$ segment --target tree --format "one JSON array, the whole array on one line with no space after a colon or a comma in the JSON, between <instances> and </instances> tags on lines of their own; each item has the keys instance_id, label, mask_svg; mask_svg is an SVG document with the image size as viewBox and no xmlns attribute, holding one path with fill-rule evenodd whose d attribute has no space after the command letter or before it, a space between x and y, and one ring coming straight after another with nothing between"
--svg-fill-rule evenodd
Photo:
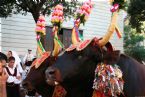
<instances>
[{"instance_id":1,"label":"tree","mask_svg":"<svg viewBox=\"0 0 145 97\"><path fill-rule=\"evenodd\" d=\"M126 54L134 58L140 62L142 62L144 60L145 62L145 46L140 44L144 41L145 37L145 36L144 36L141 34L137 34L135 29L132 29L131 26L127 25L126 27L125 25L124 32L124 49Z\"/></svg>"},{"instance_id":2,"label":"tree","mask_svg":"<svg viewBox=\"0 0 145 97\"><path fill-rule=\"evenodd\" d=\"M137 31L137 32L141 33L145 33L145 23L144 25L145 19L145 0L130 0L129 7L128 5L128 10L127 10L130 17L130 23L131 27L136 29Z\"/></svg>"},{"instance_id":3,"label":"tree","mask_svg":"<svg viewBox=\"0 0 145 97\"><path fill-rule=\"evenodd\" d=\"M71 0L71 2L69 2L65 0L1 0L0 9L0 13L1 11L0 16L2 17L6 17L11 14L14 13L21 13L23 14L29 12L31 13L35 21L35 23L36 23L40 14L40 13L44 15L50 15L51 11L53 7L60 3L64 6L64 16L67 17L65 16L71 17L73 15L76 8L78 4L78 2L75 2L78 0Z\"/></svg>"},{"instance_id":4,"label":"tree","mask_svg":"<svg viewBox=\"0 0 145 97\"><path fill-rule=\"evenodd\" d=\"M13 0L12 2L11 0L7 2L6 0L1 0L0 5L0 17L6 17L11 14L9 13L13 13L12 12L13 5L12 7L13 4Z\"/></svg>"}]
</instances>

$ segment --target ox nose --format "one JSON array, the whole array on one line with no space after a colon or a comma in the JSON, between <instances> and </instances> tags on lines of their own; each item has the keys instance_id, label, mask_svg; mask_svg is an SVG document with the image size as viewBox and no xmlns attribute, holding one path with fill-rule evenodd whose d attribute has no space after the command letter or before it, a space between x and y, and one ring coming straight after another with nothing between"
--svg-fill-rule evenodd
<instances>
[{"instance_id":1,"label":"ox nose","mask_svg":"<svg viewBox=\"0 0 145 97\"><path fill-rule=\"evenodd\" d=\"M48 67L45 73L46 73L46 78L53 79L55 79L55 73L56 71L54 67Z\"/></svg>"},{"instance_id":2,"label":"ox nose","mask_svg":"<svg viewBox=\"0 0 145 97\"><path fill-rule=\"evenodd\" d=\"M45 73L46 75L47 83L50 84L59 84L57 83L62 81L60 73L58 69L52 66L51 66L49 67L48 67Z\"/></svg>"}]
</instances>

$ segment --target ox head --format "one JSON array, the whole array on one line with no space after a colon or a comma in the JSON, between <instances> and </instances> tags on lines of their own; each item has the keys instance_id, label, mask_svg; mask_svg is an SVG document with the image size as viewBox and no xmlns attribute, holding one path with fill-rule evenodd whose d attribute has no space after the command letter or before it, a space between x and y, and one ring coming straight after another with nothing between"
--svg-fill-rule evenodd
<instances>
[{"instance_id":1,"label":"ox head","mask_svg":"<svg viewBox=\"0 0 145 97\"><path fill-rule=\"evenodd\" d=\"M36 66L32 66L29 72L26 77L22 83L23 87L28 91L30 91L34 89L40 94L44 97L51 97L51 96L53 92L53 87L49 86L46 82L45 75L45 71L48 67L49 66L55 61L55 58L50 56L44 60L40 65L39 67Z\"/></svg>"},{"instance_id":2,"label":"ox head","mask_svg":"<svg viewBox=\"0 0 145 97\"><path fill-rule=\"evenodd\" d=\"M111 64L116 63L116 62L119 57L119 51L111 51L109 52L107 51L102 47L107 46L108 48L108 42L112 35L115 29L115 27L117 20L117 13L114 13L112 17L111 23L106 34L103 38L99 40L97 39L93 39L91 43L84 49L80 51L75 50L68 52L66 52L56 60L55 64L50 67L46 70L46 74L47 82L50 84L52 84L53 81L53 85L57 84L57 82L63 82L67 81L66 83L70 82L74 81L72 82L84 81L91 77L92 81L94 76L94 71L96 67L96 65L100 62L108 63Z\"/></svg>"},{"instance_id":3,"label":"ox head","mask_svg":"<svg viewBox=\"0 0 145 97\"><path fill-rule=\"evenodd\" d=\"M100 48L100 46L94 44L95 41L91 41L93 42L84 49L85 50L80 51L74 50L69 52L65 52L64 54L59 57L58 58L55 63L46 70L46 76L48 84L53 85L55 85L62 82L62 84L66 82L67 83L72 82L76 82L76 83L80 81L84 82L86 80L92 78L92 82L93 81L94 75L94 71L98 63L103 62L107 64L113 64L117 63L117 62L119 58L120 52L118 51L106 51L106 49L102 48Z\"/></svg>"}]
</instances>

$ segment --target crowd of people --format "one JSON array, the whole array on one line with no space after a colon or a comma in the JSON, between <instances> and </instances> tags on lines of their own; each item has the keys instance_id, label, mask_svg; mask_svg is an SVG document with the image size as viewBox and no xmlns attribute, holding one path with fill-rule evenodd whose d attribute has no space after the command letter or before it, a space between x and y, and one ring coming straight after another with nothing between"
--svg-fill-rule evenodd
<instances>
[{"instance_id":1,"label":"crowd of people","mask_svg":"<svg viewBox=\"0 0 145 97\"><path fill-rule=\"evenodd\" d=\"M22 88L21 82L22 84L23 79L25 79L28 69L29 70L33 60L35 59L34 55L32 54L32 50L28 49L28 53L24 56L23 60L20 59L18 55L15 51L8 51L7 56L3 55L4 56L0 56L0 97L21 97L20 88ZM27 95L25 95L25 97L30 97ZM33 96L35 97L35 95Z\"/></svg>"}]
</instances>

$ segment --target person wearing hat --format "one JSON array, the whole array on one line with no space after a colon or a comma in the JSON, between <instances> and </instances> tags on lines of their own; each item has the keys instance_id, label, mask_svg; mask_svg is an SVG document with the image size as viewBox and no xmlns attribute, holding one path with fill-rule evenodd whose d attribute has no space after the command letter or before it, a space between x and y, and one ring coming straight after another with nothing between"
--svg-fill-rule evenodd
<instances>
[{"instance_id":1,"label":"person wearing hat","mask_svg":"<svg viewBox=\"0 0 145 97\"><path fill-rule=\"evenodd\" d=\"M34 54L33 56L32 51L31 49L28 49L28 52L23 59L23 63L27 66L29 67L31 65L34 58Z\"/></svg>"}]
</instances>

